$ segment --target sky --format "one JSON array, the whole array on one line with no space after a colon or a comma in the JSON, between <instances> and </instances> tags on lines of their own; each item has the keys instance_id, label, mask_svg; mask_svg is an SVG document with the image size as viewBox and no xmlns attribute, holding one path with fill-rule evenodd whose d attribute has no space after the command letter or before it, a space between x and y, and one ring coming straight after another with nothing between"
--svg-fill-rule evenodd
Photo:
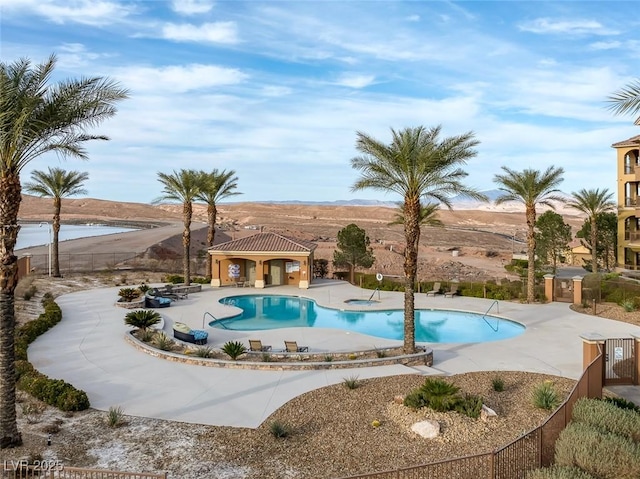
<instances>
[{"instance_id":1,"label":"sky","mask_svg":"<svg viewBox=\"0 0 640 479\"><path fill-rule=\"evenodd\" d=\"M392 129L442 126L442 138L472 131L478 141L477 156L468 162L466 184L482 191L496 188L493 178L505 166L517 170L563 166L565 173L561 189L567 193L584 188L616 188L616 156L611 144L640 134L632 116L614 116L607 108L607 97L637 78L640 53L638 2L605 1L294 1L184 0L162 1L70 0L0 0L0 57L5 64L27 57L36 65L55 53L57 65L53 81L91 76L110 77L129 90L129 99L118 104L118 113L90 132L109 136L111 141L87 143L90 160L61 159L52 152L33 161L22 171L22 181L28 181L31 172L53 166L89 173L88 197L148 204L162 196L157 174L186 169L235 169L240 193L232 201L258 201L375 199L394 202L400 198L373 190L351 191L359 176L349 161L360 154L355 147L357 131L389 143Z\"/></svg>"}]
</instances>

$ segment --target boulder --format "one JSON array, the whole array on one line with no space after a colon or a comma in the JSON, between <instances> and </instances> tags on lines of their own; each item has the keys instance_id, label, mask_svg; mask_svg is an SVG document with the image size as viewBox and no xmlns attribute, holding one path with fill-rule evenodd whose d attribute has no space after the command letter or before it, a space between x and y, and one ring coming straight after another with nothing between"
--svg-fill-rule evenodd
<instances>
[{"instance_id":1,"label":"boulder","mask_svg":"<svg viewBox=\"0 0 640 479\"><path fill-rule=\"evenodd\" d=\"M411 430L422 437L427 438L433 438L437 437L440 433L440 425L438 421L432 420L426 420L415 423L411 426Z\"/></svg>"},{"instance_id":2,"label":"boulder","mask_svg":"<svg viewBox=\"0 0 640 479\"><path fill-rule=\"evenodd\" d=\"M497 417L497 413L495 411L483 404L482 407L480 415L481 420L486 421L493 417Z\"/></svg>"}]
</instances>

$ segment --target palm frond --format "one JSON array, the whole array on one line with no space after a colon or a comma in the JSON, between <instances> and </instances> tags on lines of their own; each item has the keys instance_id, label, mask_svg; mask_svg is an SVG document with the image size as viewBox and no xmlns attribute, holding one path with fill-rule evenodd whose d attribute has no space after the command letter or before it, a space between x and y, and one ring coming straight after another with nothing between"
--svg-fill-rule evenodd
<instances>
[{"instance_id":1,"label":"palm frond","mask_svg":"<svg viewBox=\"0 0 640 479\"><path fill-rule=\"evenodd\" d=\"M609 106L608 109L617 115L630 113L631 114L640 113L640 79L637 80L633 81L623 88L611 95L608 99Z\"/></svg>"}]
</instances>

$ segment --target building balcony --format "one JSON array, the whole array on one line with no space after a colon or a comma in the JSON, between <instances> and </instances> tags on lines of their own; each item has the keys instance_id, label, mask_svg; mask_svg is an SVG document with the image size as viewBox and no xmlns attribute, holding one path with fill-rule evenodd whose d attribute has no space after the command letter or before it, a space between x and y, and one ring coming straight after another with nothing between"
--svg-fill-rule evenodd
<instances>
[{"instance_id":1,"label":"building balcony","mask_svg":"<svg viewBox=\"0 0 640 479\"><path fill-rule=\"evenodd\" d=\"M640 207L640 202L638 197L626 197L624 206L627 207L633 207L637 208Z\"/></svg>"},{"instance_id":2,"label":"building balcony","mask_svg":"<svg viewBox=\"0 0 640 479\"><path fill-rule=\"evenodd\" d=\"M633 232L625 231L625 241L627 241L631 243L640 243L640 232Z\"/></svg>"}]
</instances>

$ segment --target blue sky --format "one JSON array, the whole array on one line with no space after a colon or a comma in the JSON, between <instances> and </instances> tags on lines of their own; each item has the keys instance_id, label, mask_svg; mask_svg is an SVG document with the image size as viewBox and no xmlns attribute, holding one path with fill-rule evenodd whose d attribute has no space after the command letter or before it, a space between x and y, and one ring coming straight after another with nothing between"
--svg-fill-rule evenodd
<instances>
[{"instance_id":1,"label":"blue sky","mask_svg":"<svg viewBox=\"0 0 640 479\"><path fill-rule=\"evenodd\" d=\"M606 108L606 97L638 76L639 52L637 2L589 1L540 2L359 1L229 1L1 0L1 59L8 63L25 56L37 64L54 52L58 58L57 77L109 76L130 90L130 98L119 105L119 113L94 131L110 136L111 141L89 144L89 162L43 155L22 173L25 181L32 170L55 166L89 172L89 197L149 203L162 193L156 174L184 168L237 170L242 201L293 200L398 199L375 191L350 192L358 173L351 168L357 130L389 142L391 128L442 125L445 137L473 130L480 142L477 156L467 165L467 184L482 190L495 188L492 180L503 164L517 170L561 165L566 171L562 189L568 193L583 188L616 188L614 142L640 134L633 117L614 117Z\"/></svg>"}]
</instances>

